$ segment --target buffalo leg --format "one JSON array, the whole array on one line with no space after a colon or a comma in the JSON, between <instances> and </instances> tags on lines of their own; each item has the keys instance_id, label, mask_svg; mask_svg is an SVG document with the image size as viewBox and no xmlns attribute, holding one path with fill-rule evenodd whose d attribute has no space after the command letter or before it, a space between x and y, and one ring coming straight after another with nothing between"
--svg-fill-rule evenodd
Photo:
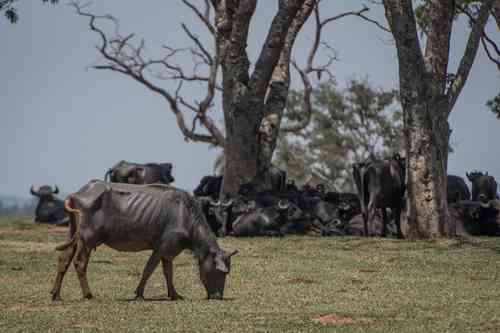
<instances>
[{"instance_id":1,"label":"buffalo leg","mask_svg":"<svg viewBox=\"0 0 500 333\"><path fill-rule=\"evenodd\" d=\"M87 268L90 257L90 249L88 249L84 241L80 239L77 244L77 249L75 255L74 266L77 273L80 284L82 291L83 297L90 300L93 296L90 290L87 278Z\"/></svg>"},{"instance_id":2,"label":"buffalo leg","mask_svg":"<svg viewBox=\"0 0 500 333\"><path fill-rule=\"evenodd\" d=\"M382 237L387 237L387 232L388 220L387 211L385 207L381 209L382 211L383 224L382 229Z\"/></svg>"},{"instance_id":3,"label":"buffalo leg","mask_svg":"<svg viewBox=\"0 0 500 333\"><path fill-rule=\"evenodd\" d=\"M148 261L143 271L141 279L138 286L135 292L137 300L138 299L143 299L144 297L144 292L145 286L148 280L156 268L160 261L160 257L158 252L154 251Z\"/></svg>"},{"instance_id":4,"label":"buffalo leg","mask_svg":"<svg viewBox=\"0 0 500 333\"><path fill-rule=\"evenodd\" d=\"M373 234L373 221L376 211L375 205L374 205L373 201L370 201L370 203L368 206L367 213L367 217L365 221L365 236L372 236Z\"/></svg>"},{"instance_id":5,"label":"buffalo leg","mask_svg":"<svg viewBox=\"0 0 500 333\"><path fill-rule=\"evenodd\" d=\"M404 239L404 236L401 229L401 207L395 207L394 210L394 217L397 229L397 234L398 238L403 239Z\"/></svg>"},{"instance_id":6,"label":"buffalo leg","mask_svg":"<svg viewBox=\"0 0 500 333\"><path fill-rule=\"evenodd\" d=\"M54 285L51 291L53 301L57 301L61 300L60 296L60 292L63 280L64 277L72 261L75 254L76 246L74 245L69 247L61 253L58 258L58 262L57 275L54 282Z\"/></svg>"},{"instance_id":7,"label":"buffalo leg","mask_svg":"<svg viewBox=\"0 0 500 333\"><path fill-rule=\"evenodd\" d=\"M172 300L182 300L183 298L182 296L178 294L173 284L173 264L172 260L162 258L162 263L164 276L166 281L168 297Z\"/></svg>"}]
</instances>

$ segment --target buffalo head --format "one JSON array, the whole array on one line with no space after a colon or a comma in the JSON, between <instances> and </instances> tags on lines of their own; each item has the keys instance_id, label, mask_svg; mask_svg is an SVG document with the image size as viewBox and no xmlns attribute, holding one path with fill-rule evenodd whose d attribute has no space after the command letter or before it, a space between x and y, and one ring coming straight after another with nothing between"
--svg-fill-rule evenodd
<instances>
[{"instance_id":1,"label":"buffalo head","mask_svg":"<svg viewBox=\"0 0 500 333\"><path fill-rule=\"evenodd\" d=\"M208 253L205 257L199 259L199 268L200 278L206 290L208 299L215 299L220 300L223 298L226 276L230 271L231 261L231 257L239 252L236 250L230 253L228 253L222 250L217 251Z\"/></svg>"},{"instance_id":2,"label":"buffalo head","mask_svg":"<svg viewBox=\"0 0 500 333\"><path fill-rule=\"evenodd\" d=\"M31 186L30 191L31 194L40 198L49 198L53 197L54 194L58 194L59 192L57 185L55 185L53 190L52 187L48 185L44 185L37 188L33 186Z\"/></svg>"},{"instance_id":3,"label":"buffalo head","mask_svg":"<svg viewBox=\"0 0 500 333\"><path fill-rule=\"evenodd\" d=\"M497 183L494 177L487 174L489 173L484 174L481 172L475 171L470 173L466 173L467 178L472 184L472 201L479 201L484 203L497 198Z\"/></svg>"}]
</instances>

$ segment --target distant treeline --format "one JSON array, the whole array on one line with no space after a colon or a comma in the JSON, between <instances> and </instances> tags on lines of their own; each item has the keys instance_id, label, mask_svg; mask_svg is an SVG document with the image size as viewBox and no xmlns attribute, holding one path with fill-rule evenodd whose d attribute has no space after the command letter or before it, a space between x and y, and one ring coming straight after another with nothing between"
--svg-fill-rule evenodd
<instances>
[{"instance_id":1,"label":"distant treeline","mask_svg":"<svg viewBox=\"0 0 500 333\"><path fill-rule=\"evenodd\" d=\"M36 200L30 200L26 202L21 204L17 203L7 203L3 201L0 198L0 216L11 215L22 215L24 216L29 215L33 215L37 204Z\"/></svg>"}]
</instances>

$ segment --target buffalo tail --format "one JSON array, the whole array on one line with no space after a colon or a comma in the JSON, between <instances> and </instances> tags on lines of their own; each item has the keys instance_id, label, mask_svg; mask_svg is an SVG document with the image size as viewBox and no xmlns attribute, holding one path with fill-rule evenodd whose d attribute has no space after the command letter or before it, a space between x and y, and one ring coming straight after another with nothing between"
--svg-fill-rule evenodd
<instances>
[{"instance_id":1,"label":"buffalo tail","mask_svg":"<svg viewBox=\"0 0 500 333\"><path fill-rule=\"evenodd\" d=\"M56 246L56 251L63 251L71 246L76 242L79 231L79 225L82 214L81 210L71 207L71 197L69 197L64 201L64 206L66 210L70 215L69 228L69 240L61 245Z\"/></svg>"}]
</instances>

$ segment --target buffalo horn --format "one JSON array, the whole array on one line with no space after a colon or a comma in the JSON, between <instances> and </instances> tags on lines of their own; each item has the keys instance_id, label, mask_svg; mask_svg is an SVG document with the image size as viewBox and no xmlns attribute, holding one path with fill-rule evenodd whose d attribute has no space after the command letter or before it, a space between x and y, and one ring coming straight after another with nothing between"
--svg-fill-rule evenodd
<instances>
[{"instance_id":1,"label":"buffalo horn","mask_svg":"<svg viewBox=\"0 0 500 333\"><path fill-rule=\"evenodd\" d=\"M53 194L58 194L59 192L59 187L58 189L57 185L54 186Z\"/></svg>"},{"instance_id":2,"label":"buffalo horn","mask_svg":"<svg viewBox=\"0 0 500 333\"><path fill-rule=\"evenodd\" d=\"M233 201L233 199L228 199L230 200L226 200L222 205L225 207L228 207L232 205Z\"/></svg>"},{"instance_id":3,"label":"buffalo horn","mask_svg":"<svg viewBox=\"0 0 500 333\"><path fill-rule=\"evenodd\" d=\"M283 210L285 210L289 208L290 204L284 204L281 199L278 203L278 207Z\"/></svg>"},{"instance_id":4,"label":"buffalo horn","mask_svg":"<svg viewBox=\"0 0 500 333\"><path fill-rule=\"evenodd\" d=\"M488 209L491 208L491 200L489 201L485 203L486 202L481 202L481 201L479 202L482 208Z\"/></svg>"},{"instance_id":5,"label":"buffalo horn","mask_svg":"<svg viewBox=\"0 0 500 333\"><path fill-rule=\"evenodd\" d=\"M30 189L30 193L35 196L39 196L39 191L38 187L36 190L33 185L32 185Z\"/></svg>"},{"instance_id":6,"label":"buffalo horn","mask_svg":"<svg viewBox=\"0 0 500 333\"><path fill-rule=\"evenodd\" d=\"M211 200L210 203L212 206L220 206L221 203L220 200L214 201Z\"/></svg>"}]
</instances>

